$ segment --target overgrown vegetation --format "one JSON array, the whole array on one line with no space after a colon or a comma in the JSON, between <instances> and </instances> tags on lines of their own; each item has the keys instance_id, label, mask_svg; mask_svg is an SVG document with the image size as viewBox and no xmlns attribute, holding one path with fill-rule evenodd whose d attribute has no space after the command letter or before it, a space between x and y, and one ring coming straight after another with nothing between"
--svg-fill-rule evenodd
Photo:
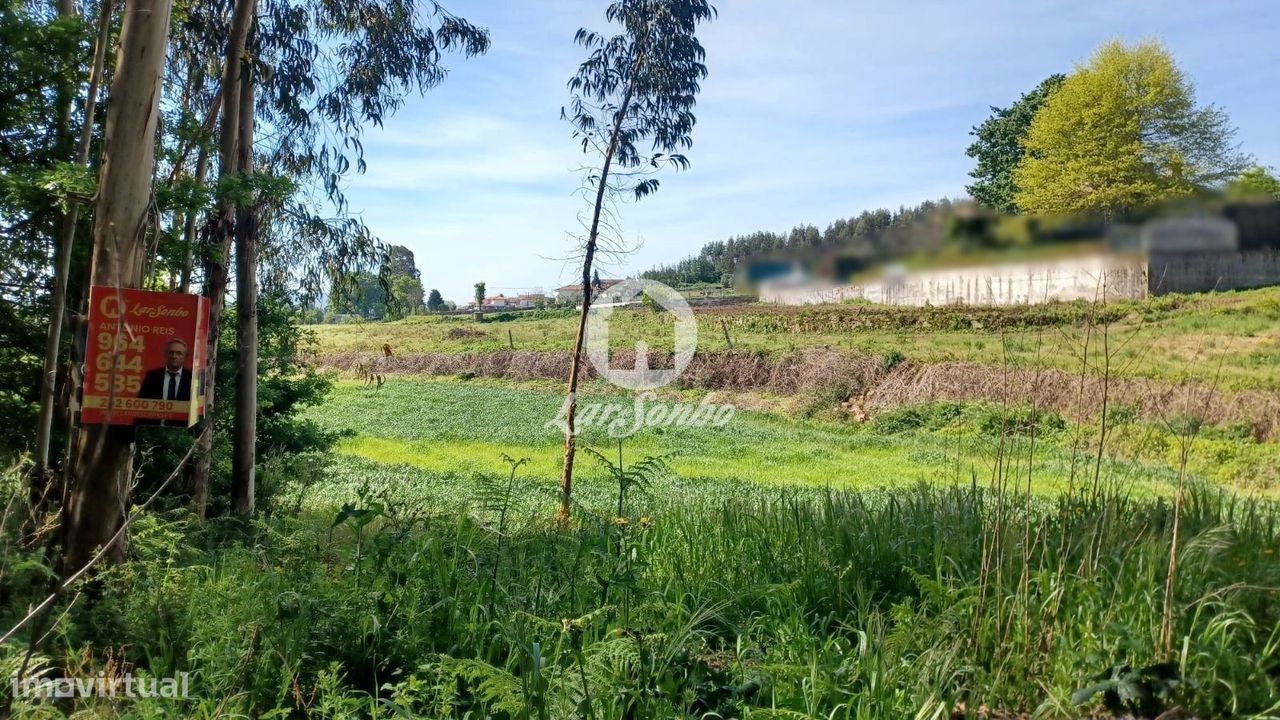
<instances>
[{"instance_id":1,"label":"overgrown vegetation","mask_svg":"<svg viewBox=\"0 0 1280 720\"><path fill-rule=\"evenodd\" d=\"M1169 663L1186 682L1160 701L1205 717L1267 715L1280 707L1278 609L1280 531L1273 506L1198 489L1183 505L1172 646L1158 642L1173 513L1169 502L1131 498L1118 484L1039 500L1016 491L1017 478L945 489L851 492L662 478L628 501L626 515L617 515L617 481L607 472L582 474L570 530L551 529L556 499L554 476L511 475L496 457L481 476L428 472L349 459L318 467L291 488L303 513L255 522L252 543L230 542L173 516L150 516L135 530L130 562L104 576L96 609L58 627L50 650L75 659L77 675L128 671L153 677L190 671L191 700L123 703L119 708L142 717L256 713L318 717L672 718L677 717L948 717L951 713L1037 711L1042 717L1074 717L1073 694L1111 666ZM499 486L514 478L503 518L479 492L486 477ZM3 584L20 593L32 571L14 567L7 553ZM23 645L4 645L3 667L17 666ZM52 705L18 707L19 717L50 716ZM33 665L51 672L60 661L41 652Z\"/></svg>"},{"instance_id":2,"label":"overgrown vegetation","mask_svg":"<svg viewBox=\"0 0 1280 720\"><path fill-rule=\"evenodd\" d=\"M1102 305L1074 302L1001 308L952 306L909 308L860 304L802 307L742 305L701 309L697 313L701 355L728 350L722 339L727 325L735 351L764 354L772 358L805 349L825 349L878 357L896 351L915 363L968 362L997 367L1004 365L1039 366L1075 373L1080 367L1079 349L1090 326L1107 324L1117 341L1111 349L1113 373L1175 383L1190 379L1216 383L1223 390L1280 390L1280 307L1280 289L1265 289L1200 295L1174 295ZM576 326L561 310L542 310L514 317L495 328L463 318L416 318L407 322L314 327L321 359L354 352L372 353L388 342L400 356L425 353L486 353L508 351L564 351L572 341ZM641 339L654 348L672 346L673 327L669 316L639 310L621 309L610 333L610 347L629 350ZM1102 365L1090 365L1089 372L1101 376Z\"/></svg>"},{"instance_id":3,"label":"overgrown vegetation","mask_svg":"<svg viewBox=\"0 0 1280 720\"><path fill-rule=\"evenodd\" d=\"M343 199L347 182L365 171L364 131L445 78L444 52L470 58L489 50L489 32L433 2L397 0L141 0L76 3L0 7L0 416L0 655L0 717L498 718L507 720L721 718L1067 718L1104 713L1142 717L1280 717L1280 434L1280 291L1009 308L729 307L699 313L704 348L681 378L656 394L628 395L578 374L591 292L573 309L308 329L323 294L336 315L396 318L451 306L424 286L408 248L383 246ZM1116 211L1227 180L1230 199L1273 198L1278 185L1265 168L1243 171L1225 114L1195 107L1188 82L1159 46L1105 46L1092 65L1045 87L987 134L1001 155L979 168L1007 174L996 195L1025 209ZM654 193L661 165L684 168L705 64L695 29L716 15L706 0L616 0L605 11L618 36L577 33L588 56L569 84L574 139L601 156L582 178L592 206L582 249L582 289L603 290L593 254L619 248L614 201ZM211 301L204 423L196 429L80 423L75 417L89 285L205 294ZM813 264L839 245L830 274L848 278L884 257L911 262L947 241L937 260L1054 240L1096 240L1092 221L995 220L942 202L734 239L651 274L701 289L793 270L793 255ZM617 363L670 344L673 318L651 302L614 315ZM673 403L708 402L719 393L732 424L670 425ZM180 683L189 694L145 698L115 687L118 680ZM124 353L104 335L91 367L119 371ZM190 393L175 365L165 381L167 403ZM1077 182L1099 168L1139 184ZM600 402L619 403L618 422L605 427ZM361 381L336 381L322 366L354 371ZM1164 100L1139 104L1128 80ZM550 382L571 377L564 405ZM585 458L569 491L577 442Z\"/></svg>"}]
</instances>

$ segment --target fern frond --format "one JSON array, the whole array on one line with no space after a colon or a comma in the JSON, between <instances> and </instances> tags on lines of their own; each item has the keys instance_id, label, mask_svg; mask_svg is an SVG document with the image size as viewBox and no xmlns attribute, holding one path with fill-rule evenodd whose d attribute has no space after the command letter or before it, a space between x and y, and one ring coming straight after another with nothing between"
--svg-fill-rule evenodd
<instances>
[{"instance_id":1,"label":"fern frond","mask_svg":"<svg viewBox=\"0 0 1280 720\"><path fill-rule=\"evenodd\" d=\"M489 717L501 712L511 717L522 717L526 708L521 683L517 677L506 671L479 660L454 658L447 656L441 656L439 663L444 679L454 686L454 694L458 693L457 688L462 688L481 704Z\"/></svg>"}]
</instances>

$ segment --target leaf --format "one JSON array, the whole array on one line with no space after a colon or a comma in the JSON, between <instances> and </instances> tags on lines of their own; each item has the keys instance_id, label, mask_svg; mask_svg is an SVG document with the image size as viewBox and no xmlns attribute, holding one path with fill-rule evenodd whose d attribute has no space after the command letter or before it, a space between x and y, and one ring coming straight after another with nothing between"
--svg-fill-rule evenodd
<instances>
[{"instance_id":1,"label":"leaf","mask_svg":"<svg viewBox=\"0 0 1280 720\"><path fill-rule=\"evenodd\" d=\"M35 560L24 560L11 565L10 572L14 575L20 576L27 573L40 576L49 579L56 579L57 575L53 570L44 564Z\"/></svg>"},{"instance_id":2,"label":"leaf","mask_svg":"<svg viewBox=\"0 0 1280 720\"><path fill-rule=\"evenodd\" d=\"M349 519L359 512L351 503L345 503L339 511L336 516L329 529L335 528Z\"/></svg>"}]
</instances>

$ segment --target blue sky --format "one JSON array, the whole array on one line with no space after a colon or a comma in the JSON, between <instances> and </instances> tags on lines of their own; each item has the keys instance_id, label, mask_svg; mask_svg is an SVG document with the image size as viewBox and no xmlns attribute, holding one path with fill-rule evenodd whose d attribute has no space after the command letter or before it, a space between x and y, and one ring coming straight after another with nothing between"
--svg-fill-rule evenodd
<instances>
[{"instance_id":1,"label":"blue sky","mask_svg":"<svg viewBox=\"0 0 1280 720\"><path fill-rule=\"evenodd\" d=\"M659 193L620 209L624 240L640 249L600 274L621 277L695 252L703 243L761 229L784 231L799 223L825 224L867 209L963 195L971 162L964 154L971 127L985 119L990 105L1005 105L1053 72L1068 72L1107 39L1161 38L1196 84L1199 99L1225 108L1239 129L1238 141L1264 165L1280 166L1280 3L1275 0L1200 1L1116 0L866 2L862 0L720 0L718 19L700 32L710 73L699 99L690 170L662 173ZM558 112L569 99L565 84L585 55L571 40L579 26L604 31L604 0L451 0L444 6L491 31L492 50L477 59L448 58L449 77L425 96L411 97L383 129L369 128L364 141L369 171L348 184L350 205L382 240L414 250L425 285L460 303L471 296L473 282L486 281L491 294L553 288L572 281L573 269L565 260L584 205L576 193L583 156Z\"/></svg>"}]
</instances>

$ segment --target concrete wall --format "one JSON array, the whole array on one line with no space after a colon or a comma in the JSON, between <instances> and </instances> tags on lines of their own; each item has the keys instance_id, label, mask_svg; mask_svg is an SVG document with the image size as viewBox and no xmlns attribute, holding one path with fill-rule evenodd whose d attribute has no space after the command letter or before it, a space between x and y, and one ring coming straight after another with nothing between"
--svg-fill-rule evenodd
<instances>
[{"instance_id":1,"label":"concrete wall","mask_svg":"<svg viewBox=\"0 0 1280 720\"><path fill-rule=\"evenodd\" d=\"M1154 295L1175 292L1198 292L1252 288L1280 284L1280 251L1273 249L1262 250L1188 253L1163 253L1151 251L1148 262L1148 291Z\"/></svg>"},{"instance_id":2,"label":"concrete wall","mask_svg":"<svg viewBox=\"0 0 1280 720\"><path fill-rule=\"evenodd\" d=\"M1139 256L1093 255L1034 262L940 269L905 273L902 277L855 285L761 286L760 301L791 305L835 303L853 300L864 300L884 304L913 306L958 304L981 305L1015 305L1057 300L1131 299L1145 297L1148 287L1145 265Z\"/></svg>"}]
</instances>

